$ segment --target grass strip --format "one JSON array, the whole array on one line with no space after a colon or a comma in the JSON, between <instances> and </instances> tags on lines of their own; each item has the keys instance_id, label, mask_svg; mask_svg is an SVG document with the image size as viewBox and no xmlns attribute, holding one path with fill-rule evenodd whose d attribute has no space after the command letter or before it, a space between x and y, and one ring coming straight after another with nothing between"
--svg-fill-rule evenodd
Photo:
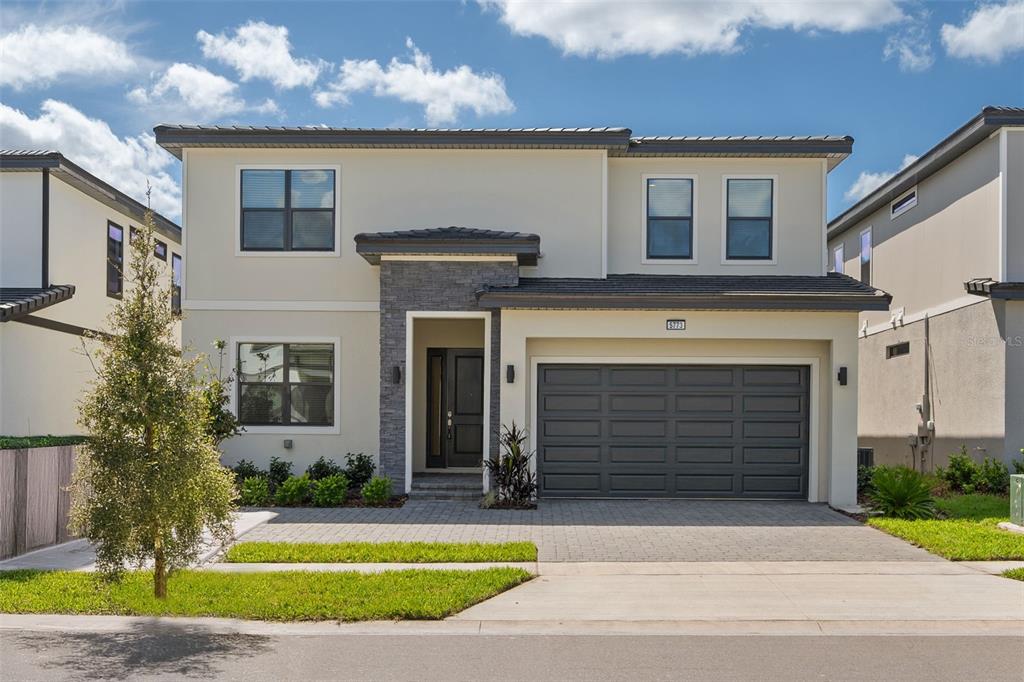
<instances>
[{"instance_id":1,"label":"grass strip","mask_svg":"<svg viewBox=\"0 0 1024 682\"><path fill-rule=\"evenodd\" d=\"M129 572L121 582L105 583L97 575L83 572L23 570L0 572L0 613L38 613L116 615L214 617L284 621L434 620L444 618L528 580L531 575L518 568L494 568L469 571L410 570L369 574L349 572L281 572L238 574L184 570L173 573L169 579L167 599L161 601L152 597L152 575L148 572Z\"/></svg>"},{"instance_id":2,"label":"grass strip","mask_svg":"<svg viewBox=\"0 0 1024 682\"><path fill-rule=\"evenodd\" d=\"M0 435L0 449L26 449L80 444L86 442L87 438L83 436L55 436L51 435L39 436L29 436L21 437Z\"/></svg>"},{"instance_id":3,"label":"grass strip","mask_svg":"<svg viewBox=\"0 0 1024 682\"><path fill-rule=\"evenodd\" d=\"M905 520L886 518L873 518L868 520L869 525L951 560L1024 560L1024 535L1013 534L998 528L996 523L1006 519L994 518L979 520L954 519L938 520Z\"/></svg>"},{"instance_id":4,"label":"grass strip","mask_svg":"<svg viewBox=\"0 0 1024 682\"><path fill-rule=\"evenodd\" d=\"M538 548L530 542L486 543L453 543L397 542L375 543L363 542L327 543L243 542L229 548L223 561L231 563L419 563L536 561Z\"/></svg>"},{"instance_id":5,"label":"grass strip","mask_svg":"<svg viewBox=\"0 0 1024 682\"><path fill-rule=\"evenodd\" d=\"M1017 568L1008 570L1002 573L1003 576L1015 580L1024 581L1024 568Z\"/></svg>"}]
</instances>

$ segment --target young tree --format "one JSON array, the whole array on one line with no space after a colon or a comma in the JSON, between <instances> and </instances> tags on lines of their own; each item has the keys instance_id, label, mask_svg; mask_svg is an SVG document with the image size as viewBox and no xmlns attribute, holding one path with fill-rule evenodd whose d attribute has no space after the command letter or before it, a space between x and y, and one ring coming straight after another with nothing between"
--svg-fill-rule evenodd
<instances>
[{"instance_id":1,"label":"young tree","mask_svg":"<svg viewBox=\"0 0 1024 682\"><path fill-rule=\"evenodd\" d=\"M76 531L96 545L97 569L114 579L129 566L153 561L154 593L159 599L166 596L168 572L195 559L201 546L204 528L223 544L231 538L235 495L231 473L219 464L219 454L210 431L210 414L203 384L196 371L203 358L184 359L173 337L170 293L154 257L154 220L148 211L144 227L130 239L130 284L108 319L109 332L98 338L99 348L95 351L97 378L79 406L79 422L91 437L82 448L73 484L72 520Z\"/></svg>"}]
</instances>

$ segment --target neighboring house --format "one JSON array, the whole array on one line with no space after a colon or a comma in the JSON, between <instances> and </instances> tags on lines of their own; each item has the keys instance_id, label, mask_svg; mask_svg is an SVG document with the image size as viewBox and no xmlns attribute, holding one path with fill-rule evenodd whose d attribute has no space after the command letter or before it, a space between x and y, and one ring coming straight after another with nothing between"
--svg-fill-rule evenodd
<instances>
[{"instance_id":1,"label":"neighboring house","mask_svg":"<svg viewBox=\"0 0 1024 682\"><path fill-rule=\"evenodd\" d=\"M247 458L265 466L272 455L294 461L298 472L319 456L339 459L347 452L371 452L402 493L436 472L481 473L481 458L497 454L501 427L517 423L530 433L541 497L727 497L808 499L842 505L855 503L858 313L888 308L889 297L846 276L826 274L825 203L827 173L851 153L852 138L633 138L629 129L398 130L158 126L157 143L183 160L183 212L187 233L183 339L201 350L223 338L239 375L231 401L247 431L224 444L227 462Z\"/></svg>"},{"instance_id":2,"label":"neighboring house","mask_svg":"<svg viewBox=\"0 0 1024 682\"><path fill-rule=\"evenodd\" d=\"M831 222L828 231L831 267L893 294L892 311L865 312L861 317L859 434L860 446L874 449L874 462L930 468L943 465L964 444L975 457L990 456L1010 462L1024 446L1024 109L987 107L955 132Z\"/></svg>"},{"instance_id":3,"label":"neighboring house","mask_svg":"<svg viewBox=\"0 0 1024 682\"><path fill-rule=\"evenodd\" d=\"M8 436L79 434L77 402L96 372L82 351L85 332L106 330L106 317L131 281L128 246L132 231L142 224L146 207L68 160L57 151L0 151L0 433ZM156 214L156 256L164 262L169 286L176 275L178 289L182 267L181 227Z\"/></svg>"}]
</instances>

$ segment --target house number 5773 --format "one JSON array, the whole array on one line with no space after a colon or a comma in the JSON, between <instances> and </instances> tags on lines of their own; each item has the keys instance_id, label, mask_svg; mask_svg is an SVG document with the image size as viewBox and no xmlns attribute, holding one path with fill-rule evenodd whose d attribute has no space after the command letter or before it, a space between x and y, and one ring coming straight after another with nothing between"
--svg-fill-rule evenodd
<instances>
[{"instance_id":1,"label":"house number 5773","mask_svg":"<svg viewBox=\"0 0 1024 682\"><path fill-rule=\"evenodd\" d=\"M680 331L686 329L686 321L683 319L670 319L666 321L666 330L673 331Z\"/></svg>"}]
</instances>

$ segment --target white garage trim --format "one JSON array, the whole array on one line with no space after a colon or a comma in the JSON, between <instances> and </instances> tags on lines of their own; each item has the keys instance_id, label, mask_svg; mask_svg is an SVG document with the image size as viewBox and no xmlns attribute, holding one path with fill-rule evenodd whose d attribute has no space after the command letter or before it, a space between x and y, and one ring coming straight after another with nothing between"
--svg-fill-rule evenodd
<instances>
[{"instance_id":1,"label":"white garage trim","mask_svg":"<svg viewBox=\"0 0 1024 682\"><path fill-rule=\"evenodd\" d=\"M798 357L758 357L740 356L718 357L701 356L691 357L629 357L533 356L530 360L530 391L528 397L530 401L530 421L529 428L530 448L535 454L537 449L536 429L538 425L538 366L542 364L605 364L698 365L805 365L810 367L809 385L809 421L808 502L819 502L819 434L821 414L819 407L819 394L820 364L818 358ZM536 454L531 465L533 473L537 473ZM489 387L488 376L485 372L485 387ZM407 458L410 443L407 430ZM411 465L411 456L407 460L407 466ZM489 422L485 422L485 432Z\"/></svg>"}]
</instances>

